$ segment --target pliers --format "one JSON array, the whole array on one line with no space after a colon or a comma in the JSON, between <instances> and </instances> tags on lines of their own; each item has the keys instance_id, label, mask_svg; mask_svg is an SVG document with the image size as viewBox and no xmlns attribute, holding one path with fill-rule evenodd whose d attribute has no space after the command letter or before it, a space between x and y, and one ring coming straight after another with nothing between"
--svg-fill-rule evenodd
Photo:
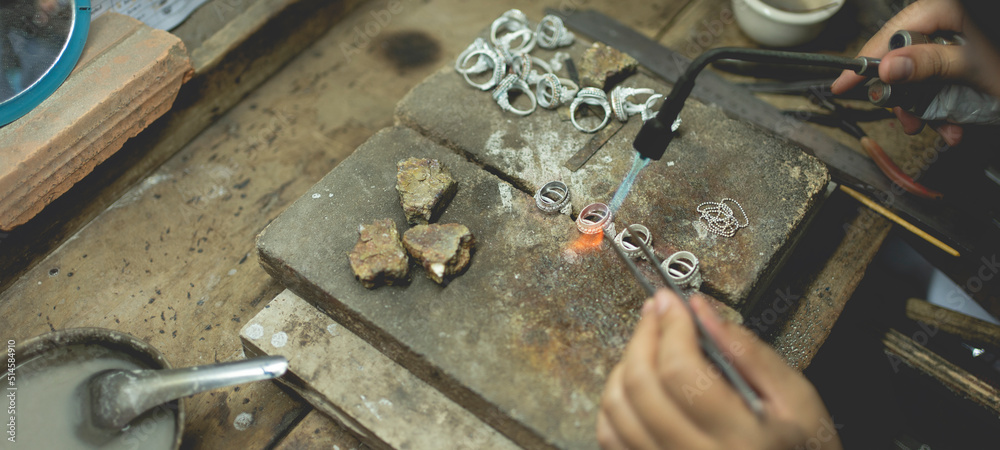
<instances>
[{"instance_id":1,"label":"pliers","mask_svg":"<svg viewBox=\"0 0 1000 450\"><path fill-rule=\"evenodd\" d=\"M939 199L943 196L940 192L927 188L902 171L890 158L876 141L867 135L860 127L857 122L879 120L895 116L889 111L884 109L866 110L860 110L844 107L831 99L832 94L828 95L816 91L809 93L815 103L830 111L829 115L812 113L803 115L801 111L782 111L783 114L796 116L809 122L825 126L836 127L858 139L862 147L880 169L887 177L906 191L921 198L934 199Z\"/></svg>"},{"instance_id":2,"label":"pliers","mask_svg":"<svg viewBox=\"0 0 1000 450\"><path fill-rule=\"evenodd\" d=\"M857 123L881 120L895 117L893 113L885 109L877 109L863 110L845 107L835 102L829 87L831 80L818 80L792 83L750 83L742 85L753 92L792 95L806 95L815 103L826 109L829 113L815 113L798 110L782 110L782 114L819 125L838 128L859 140L863 148L879 168L887 177L906 191L921 198L938 199L943 195L939 192L925 187L906 174L891 160L878 143L866 134ZM859 87L845 98L867 98L866 87Z\"/></svg>"}]
</instances>

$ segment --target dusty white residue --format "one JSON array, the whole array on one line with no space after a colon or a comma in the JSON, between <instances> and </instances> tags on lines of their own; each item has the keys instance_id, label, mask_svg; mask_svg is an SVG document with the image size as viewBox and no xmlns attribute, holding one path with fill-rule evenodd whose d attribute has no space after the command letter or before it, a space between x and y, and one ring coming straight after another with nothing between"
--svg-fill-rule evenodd
<instances>
[{"instance_id":1,"label":"dusty white residue","mask_svg":"<svg viewBox=\"0 0 1000 450\"><path fill-rule=\"evenodd\" d=\"M336 323L332 323L326 327L326 329L330 334L334 336L338 336L339 335L336 330L337 330L337 325Z\"/></svg>"},{"instance_id":2,"label":"dusty white residue","mask_svg":"<svg viewBox=\"0 0 1000 450\"><path fill-rule=\"evenodd\" d=\"M329 193L328 196L329 198L333 198L334 196L334 194L333 193Z\"/></svg>"},{"instance_id":3,"label":"dusty white residue","mask_svg":"<svg viewBox=\"0 0 1000 450\"><path fill-rule=\"evenodd\" d=\"M233 423L234 428L239 431L243 431L250 427L253 423L253 416L249 413L244 412L239 414L235 419Z\"/></svg>"},{"instance_id":4,"label":"dusty white residue","mask_svg":"<svg viewBox=\"0 0 1000 450\"><path fill-rule=\"evenodd\" d=\"M562 252L563 259L567 262L571 264L575 264L579 262L579 256L576 252L571 249L567 249Z\"/></svg>"},{"instance_id":5,"label":"dusty white residue","mask_svg":"<svg viewBox=\"0 0 1000 450\"><path fill-rule=\"evenodd\" d=\"M237 270L235 269L230 269L227 274L228 276L232 276L236 274L237 272Z\"/></svg>"},{"instance_id":6,"label":"dusty white residue","mask_svg":"<svg viewBox=\"0 0 1000 450\"><path fill-rule=\"evenodd\" d=\"M262 337L264 332L263 327L259 324L254 323L247 326L245 331L245 335L249 338L254 340L258 339Z\"/></svg>"},{"instance_id":7,"label":"dusty white residue","mask_svg":"<svg viewBox=\"0 0 1000 450\"><path fill-rule=\"evenodd\" d=\"M704 223L699 220L694 222L693 220L692 225L695 229L698 235L699 239L705 239L708 235L708 230Z\"/></svg>"},{"instance_id":8,"label":"dusty white residue","mask_svg":"<svg viewBox=\"0 0 1000 450\"><path fill-rule=\"evenodd\" d=\"M675 162L673 161L668 161L667 164L668 167L673 167L675 164Z\"/></svg>"},{"instance_id":9,"label":"dusty white residue","mask_svg":"<svg viewBox=\"0 0 1000 450\"><path fill-rule=\"evenodd\" d=\"M580 133L579 139L567 139L559 133L548 129L537 131L533 124L527 123L519 126L519 142L524 142L524 146L519 148L508 148L504 142L506 130L500 129L493 132L484 145L487 154L502 160L504 165L516 171L516 176L538 186L553 180L561 180L569 185L571 190L576 186L583 186L586 179L593 176L587 172L593 170L598 171L609 170L613 159L608 155L603 155L599 158L592 158L587 165L575 172L564 167L565 160L574 154L591 136Z\"/></svg>"},{"instance_id":10,"label":"dusty white residue","mask_svg":"<svg viewBox=\"0 0 1000 450\"><path fill-rule=\"evenodd\" d=\"M391 407L394 405L387 399L383 398L381 399L380 399L378 403L383 406Z\"/></svg>"},{"instance_id":11,"label":"dusty white residue","mask_svg":"<svg viewBox=\"0 0 1000 450\"><path fill-rule=\"evenodd\" d=\"M149 189L163 182L173 178L172 174L155 174L146 178L138 185L127 192L109 208L114 209L129 205L140 199Z\"/></svg>"},{"instance_id":12,"label":"dusty white residue","mask_svg":"<svg viewBox=\"0 0 1000 450\"><path fill-rule=\"evenodd\" d=\"M379 409L378 405L374 402L368 401L364 395L360 395L360 398L364 406L374 415L376 419L381 420L382 419L379 413ZM382 405L382 400L378 403ZM391 403L388 404L391 406ZM388 400L382 399L386 401Z\"/></svg>"},{"instance_id":13,"label":"dusty white residue","mask_svg":"<svg viewBox=\"0 0 1000 450\"><path fill-rule=\"evenodd\" d=\"M288 338L287 333L278 331L278 332L273 334L271 338L271 342L272 346L276 348L280 348L286 345Z\"/></svg>"},{"instance_id":14,"label":"dusty white residue","mask_svg":"<svg viewBox=\"0 0 1000 450\"><path fill-rule=\"evenodd\" d=\"M506 212L512 212L512 186L502 181L499 181L498 185L500 196L500 200Z\"/></svg>"},{"instance_id":15,"label":"dusty white residue","mask_svg":"<svg viewBox=\"0 0 1000 450\"><path fill-rule=\"evenodd\" d=\"M322 195L319 193L316 193L312 194L312 196L313 199L317 199L321 198Z\"/></svg>"}]
</instances>

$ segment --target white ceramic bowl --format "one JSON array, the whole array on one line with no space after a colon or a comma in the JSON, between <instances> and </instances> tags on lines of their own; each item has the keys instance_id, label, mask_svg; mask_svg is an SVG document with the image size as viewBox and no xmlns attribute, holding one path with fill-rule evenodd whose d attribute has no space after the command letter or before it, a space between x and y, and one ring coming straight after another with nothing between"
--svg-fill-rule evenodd
<instances>
[{"instance_id":1,"label":"white ceramic bowl","mask_svg":"<svg viewBox=\"0 0 1000 450\"><path fill-rule=\"evenodd\" d=\"M789 12L770 6L759 0L732 0L734 14L739 25L745 34L755 41L765 46L778 47L788 47L803 44L815 38L822 30L827 20L835 14L844 5L844 0L830 0L835 6L817 11L801 13Z\"/></svg>"}]
</instances>

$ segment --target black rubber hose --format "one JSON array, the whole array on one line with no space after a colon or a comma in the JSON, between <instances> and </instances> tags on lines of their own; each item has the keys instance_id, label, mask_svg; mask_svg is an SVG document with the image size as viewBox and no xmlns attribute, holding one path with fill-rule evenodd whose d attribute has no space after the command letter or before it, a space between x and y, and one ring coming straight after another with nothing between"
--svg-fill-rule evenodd
<instances>
[{"instance_id":1,"label":"black rubber hose","mask_svg":"<svg viewBox=\"0 0 1000 450\"><path fill-rule=\"evenodd\" d=\"M838 68L845 70L851 70L863 76L877 76L879 60L865 57L853 58L818 54L733 47L723 47L709 50L696 57L677 81L657 115L644 123L633 143L633 147L641 156L659 161L673 137L670 127L676 119L686 100L693 89L696 76L709 64L720 59L729 59L774 64L805 65Z\"/></svg>"}]
</instances>

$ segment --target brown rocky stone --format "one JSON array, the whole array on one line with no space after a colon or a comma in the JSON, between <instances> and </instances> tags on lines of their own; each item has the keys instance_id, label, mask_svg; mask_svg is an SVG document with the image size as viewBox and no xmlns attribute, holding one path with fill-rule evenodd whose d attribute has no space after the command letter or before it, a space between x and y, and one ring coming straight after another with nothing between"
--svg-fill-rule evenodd
<instances>
[{"instance_id":1,"label":"brown rocky stone","mask_svg":"<svg viewBox=\"0 0 1000 450\"><path fill-rule=\"evenodd\" d=\"M638 62L631 56L616 49L596 41L592 46L585 50L581 61L578 65L581 85L585 87L594 87L605 89L614 85L636 72Z\"/></svg>"},{"instance_id":2,"label":"brown rocky stone","mask_svg":"<svg viewBox=\"0 0 1000 450\"><path fill-rule=\"evenodd\" d=\"M471 252L475 244L475 238L469 229L460 223L442 224L418 225L405 232L403 238L403 244L410 255L419 260L427 272L428 277L439 284L443 284L446 277L460 273L466 268L471 259Z\"/></svg>"},{"instance_id":3,"label":"brown rocky stone","mask_svg":"<svg viewBox=\"0 0 1000 450\"><path fill-rule=\"evenodd\" d=\"M352 268L358 280L367 288L374 288L382 284L391 285L407 279L409 260L401 244L395 222L390 219L382 219L370 224L364 224L359 227L359 240L348 256Z\"/></svg>"},{"instance_id":4,"label":"brown rocky stone","mask_svg":"<svg viewBox=\"0 0 1000 450\"><path fill-rule=\"evenodd\" d=\"M411 158L397 162L397 189L403 211L410 225L427 224L434 221L440 214L454 195L457 189L457 185L446 167L437 160L433 159Z\"/></svg>"}]
</instances>

